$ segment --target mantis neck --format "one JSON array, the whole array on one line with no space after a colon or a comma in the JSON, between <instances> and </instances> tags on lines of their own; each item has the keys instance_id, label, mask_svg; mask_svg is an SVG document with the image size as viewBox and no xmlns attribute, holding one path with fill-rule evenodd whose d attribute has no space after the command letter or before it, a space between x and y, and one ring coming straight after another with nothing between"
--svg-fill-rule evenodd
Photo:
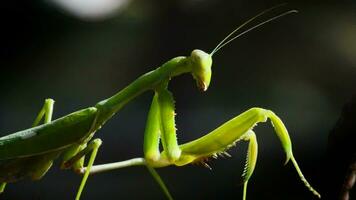
<instances>
[{"instance_id":1,"label":"mantis neck","mask_svg":"<svg viewBox=\"0 0 356 200\"><path fill-rule=\"evenodd\" d=\"M177 76L181 74L191 72L189 57L179 56L181 57L176 57L167 62L160 67L141 76L129 85L111 97L107 99L101 101L94 106L98 109L97 123L96 121L97 127L99 127L102 125L124 106L133 99L144 92L150 90L154 90L163 83L167 81L172 77Z\"/></svg>"}]
</instances>

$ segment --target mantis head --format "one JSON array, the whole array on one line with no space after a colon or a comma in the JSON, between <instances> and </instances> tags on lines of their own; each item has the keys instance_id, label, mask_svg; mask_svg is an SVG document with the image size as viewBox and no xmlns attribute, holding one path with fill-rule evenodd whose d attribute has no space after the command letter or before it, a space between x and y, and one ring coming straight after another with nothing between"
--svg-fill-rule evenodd
<instances>
[{"instance_id":1,"label":"mantis head","mask_svg":"<svg viewBox=\"0 0 356 200\"><path fill-rule=\"evenodd\" d=\"M206 91L208 88L210 83L211 77L212 56L209 54L201 50L196 49L192 51L190 58L191 58L191 62L192 70L191 72L193 77L196 81L197 85L197 87L203 91Z\"/></svg>"},{"instance_id":2,"label":"mantis head","mask_svg":"<svg viewBox=\"0 0 356 200\"><path fill-rule=\"evenodd\" d=\"M193 77L196 81L198 88L203 91L207 90L210 84L211 77L212 57L213 55L226 45L243 35L269 22L273 21L281 17L292 13L296 13L296 10L292 10L288 11L264 21L259 23L256 25L234 36L234 34L246 25L254 20L260 16L282 5L284 4L281 4L266 10L248 20L244 23L238 27L225 37L213 50L210 54L198 49L193 50L190 56L191 68L191 72Z\"/></svg>"}]
</instances>

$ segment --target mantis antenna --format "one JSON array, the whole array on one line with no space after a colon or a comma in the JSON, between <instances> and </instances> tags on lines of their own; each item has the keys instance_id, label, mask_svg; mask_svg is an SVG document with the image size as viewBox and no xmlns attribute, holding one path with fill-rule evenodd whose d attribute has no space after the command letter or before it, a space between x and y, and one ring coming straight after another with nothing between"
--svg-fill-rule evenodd
<instances>
[{"instance_id":1,"label":"mantis antenna","mask_svg":"<svg viewBox=\"0 0 356 200\"><path fill-rule=\"evenodd\" d=\"M290 10L271 18L256 25L244 31L233 37L232 37L234 33L235 33L242 28L260 16L274 9L283 5L285 4L281 4L265 10L260 13L257 15L251 18L241 25L234 30L223 39L213 50L210 54L212 56L223 47L228 44L234 40L247 33L265 24L275 20L289 14L295 13L299 13L298 12L297 10Z\"/></svg>"}]
</instances>

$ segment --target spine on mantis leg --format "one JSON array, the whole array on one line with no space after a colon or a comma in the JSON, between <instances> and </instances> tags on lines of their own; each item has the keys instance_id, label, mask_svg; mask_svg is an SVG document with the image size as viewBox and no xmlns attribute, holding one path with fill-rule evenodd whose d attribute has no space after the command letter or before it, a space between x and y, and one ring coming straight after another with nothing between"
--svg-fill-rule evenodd
<instances>
[{"instance_id":1,"label":"spine on mantis leg","mask_svg":"<svg viewBox=\"0 0 356 200\"><path fill-rule=\"evenodd\" d=\"M242 177L243 177L244 182L247 182L250 178L252 175L256 165L258 152L258 145L255 133L251 130L249 130L244 137L244 141L245 140L249 142L246 160L245 166Z\"/></svg>"},{"instance_id":2,"label":"spine on mantis leg","mask_svg":"<svg viewBox=\"0 0 356 200\"><path fill-rule=\"evenodd\" d=\"M215 153L221 152L229 148L236 142L249 130L255 126L260 122L266 122L268 117L270 118L279 139L286 154L286 164L293 155L292 152L292 144L287 130L282 121L272 111L259 108L252 108L236 117L230 120L208 134L198 139L185 144L181 145L181 149L185 152L193 154L207 155L211 155ZM229 132L235 134L221 134Z\"/></svg>"},{"instance_id":3,"label":"spine on mantis leg","mask_svg":"<svg viewBox=\"0 0 356 200\"><path fill-rule=\"evenodd\" d=\"M313 194L319 198L321 198L321 196L310 184L305 178L296 160L293 155L292 150L292 144L287 130L280 118L271 111L269 111L267 116L271 119L272 125L273 125L277 135L279 137L287 156L285 164L290 160L291 160L300 178L304 184Z\"/></svg>"},{"instance_id":4,"label":"spine on mantis leg","mask_svg":"<svg viewBox=\"0 0 356 200\"><path fill-rule=\"evenodd\" d=\"M251 130L249 130L246 134L245 133L244 140L249 142L248 148L246 161L244 171L242 177L243 177L244 185L243 196L243 200L246 200L247 190L248 181L252 175L255 168L257 159L258 151L258 145L255 133Z\"/></svg>"},{"instance_id":5,"label":"spine on mantis leg","mask_svg":"<svg viewBox=\"0 0 356 200\"><path fill-rule=\"evenodd\" d=\"M265 122L269 118L273 125L276 133L286 154L286 163L291 160L300 178L306 187L315 195L320 198L320 194L314 189L312 187L303 175L292 153L292 144L287 129L279 117L272 112L272 111L260 108L252 108L232 119L206 135L193 141L180 145L182 151L182 155L178 162L174 163L177 165L184 165L200 159L212 156L225 151L231 147L237 140L243 139L244 134L255 126L258 122ZM252 172L251 167L248 171Z\"/></svg>"},{"instance_id":6,"label":"spine on mantis leg","mask_svg":"<svg viewBox=\"0 0 356 200\"><path fill-rule=\"evenodd\" d=\"M286 154L286 159L285 164L287 164L289 160L293 157L292 148L292 143L288 133L287 129L281 119L275 114L272 111L268 110L267 111L267 117L269 117L277 135L279 139Z\"/></svg>"},{"instance_id":7,"label":"spine on mantis leg","mask_svg":"<svg viewBox=\"0 0 356 200\"><path fill-rule=\"evenodd\" d=\"M217 153L223 152L233 146L238 141L242 139L241 137L258 123L261 122L265 122L267 119L266 114L266 110L258 108L253 108L226 122L222 125L204 136L190 142L180 145L180 147L184 153L192 155L211 156Z\"/></svg>"}]
</instances>

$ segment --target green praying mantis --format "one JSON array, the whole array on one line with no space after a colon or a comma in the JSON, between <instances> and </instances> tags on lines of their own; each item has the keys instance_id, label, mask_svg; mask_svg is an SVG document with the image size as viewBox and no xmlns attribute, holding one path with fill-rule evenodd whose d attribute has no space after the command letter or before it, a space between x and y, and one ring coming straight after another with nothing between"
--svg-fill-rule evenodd
<instances>
[{"instance_id":1,"label":"green praying mantis","mask_svg":"<svg viewBox=\"0 0 356 200\"><path fill-rule=\"evenodd\" d=\"M126 167L140 165L145 166L158 183L168 199L173 199L169 191L155 169L172 165L179 166L200 162L209 167L204 161L210 157L217 157L223 154L237 142L241 140L249 142L247 157L243 178L243 199L246 199L248 181L253 173L256 164L258 148L256 136L252 129L258 123L270 120L286 154L286 163L291 160L300 178L307 188L315 195L320 198L320 194L314 190L304 177L292 153L292 145L287 129L279 117L271 111L261 108L252 108L232 119L204 136L190 142L179 145L176 136L174 99L168 88L169 81L174 77L184 74L189 73L193 76L199 89L205 92L208 88L211 78L212 56L227 44L244 34L264 24L288 14L298 12L292 9L258 24L234 36L236 32L258 17L275 8L274 7L264 11L242 24L222 40L210 54L200 50L193 50L189 56L181 56L173 58L156 69L141 76L113 96L98 103L94 106L74 112L58 119L52 121L52 117L54 101L46 98L44 105L37 116L31 128L19 131L0 138L0 192L4 191L6 184L18 181L25 178L36 180L41 179L51 167L56 158L62 158L61 169L71 169L83 176L75 199L79 200L89 175L95 173L108 171ZM148 115L146 127L144 133L143 158L135 158L124 161L99 165L93 165L98 150L102 143L100 139L92 139L95 133L115 114L124 106L136 97L149 90L154 91L154 95ZM84 157L90 154L86 167Z\"/></svg>"}]
</instances>

